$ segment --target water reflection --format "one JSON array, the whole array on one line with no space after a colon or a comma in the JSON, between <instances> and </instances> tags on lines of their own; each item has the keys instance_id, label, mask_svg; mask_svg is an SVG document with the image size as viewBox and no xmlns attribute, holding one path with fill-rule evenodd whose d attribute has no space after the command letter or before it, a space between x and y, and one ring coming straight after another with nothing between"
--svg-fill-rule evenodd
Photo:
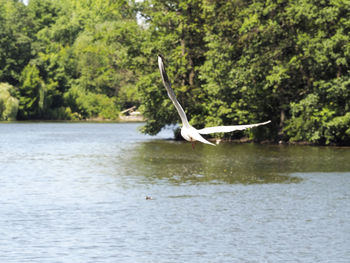
<instances>
[{"instance_id":1,"label":"water reflection","mask_svg":"<svg viewBox=\"0 0 350 263\"><path fill-rule=\"evenodd\" d=\"M213 183L246 184L289 183L298 183L303 179L293 176L289 174L300 172L338 172L350 170L350 164L345 160L350 160L350 149L342 148L318 147L242 144L223 144L216 147L210 147L201 144L197 144L196 149L192 151L191 144L185 143L159 140L143 142L133 148L125 158L126 165L128 168L126 172L130 175L140 175L149 181L154 181L165 180L174 184L194 183Z\"/></svg>"},{"instance_id":2,"label":"water reflection","mask_svg":"<svg viewBox=\"0 0 350 263\"><path fill-rule=\"evenodd\" d=\"M241 145L229 144L225 144L214 147L198 144L196 150L192 150L189 144L185 143L166 141L148 141L136 146L129 154L125 160L129 168L128 172L134 175L141 175L151 181L158 180L166 180L174 184L191 183L204 183L255 184L278 183L299 183L302 179L298 177L290 176L291 173L306 172L341 172L350 170L350 165L346 160L350 159L350 149L342 148L265 145L245 144Z\"/></svg>"}]
</instances>

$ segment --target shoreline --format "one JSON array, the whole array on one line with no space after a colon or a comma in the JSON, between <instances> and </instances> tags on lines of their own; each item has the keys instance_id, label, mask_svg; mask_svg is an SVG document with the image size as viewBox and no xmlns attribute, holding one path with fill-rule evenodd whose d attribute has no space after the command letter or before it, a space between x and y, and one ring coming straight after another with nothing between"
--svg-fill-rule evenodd
<instances>
[{"instance_id":1,"label":"shoreline","mask_svg":"<svg viewBox=\"0 0 350 263\"><path fill-rule=\"evenodd\" d=\"M72 120L22 120L4 121L0 121L0 124L13 123L142 123L146 121L144 120L135 120L127 119L129 120L121 119L110 119L92 118L88 118L90 119Z\"/></svg>"},{"instance_id":2,"label":"shoreline","mask_svg":"<svg viewBox=\"0 0 350 263\"><path fill-rule=\"evenodd\" d=\"M224 143L245 144L252 143L254 144L269 145L294 146L292 145L305 146L309 146L330 147L350 148L350 145L344 144L346 145L336 144L328 144L330 145L309 142L305 141L294 142L288 141L283 141L265 140L258 142L253 140L246 137L243 137L239 139L231 139L211 138L207 139L216 144ZM91 119L79 120L24 120L4 121L0 121L0 126L1 124L22 123L143 123L146 121L142 118L120 118L115 120L111 120L99 118L89 118ZM168 140L179 141L186 141L183 139L179 139L174 137L174 138Z\"/></svg>"}]
</instances>

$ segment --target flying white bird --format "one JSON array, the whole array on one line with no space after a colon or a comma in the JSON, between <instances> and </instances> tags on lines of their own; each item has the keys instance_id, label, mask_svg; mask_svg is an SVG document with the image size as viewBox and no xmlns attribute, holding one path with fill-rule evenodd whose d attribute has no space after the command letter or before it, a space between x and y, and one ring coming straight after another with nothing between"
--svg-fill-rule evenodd
<instances>
[{"instance_id":1,"label":"flying white bird","mask_svg":"<svg viewBox=\"0 0 350 263\"><path fill-rule=\"evenodd\" d=\"M182 107L177 100L174 92L171 86L171 82L170 82L166 73L162 57L161 55L158 55L158 63L161 76L169 97L173 103L177 110L180 116L182 123L181 134L184 139L188 141L192 142L192 146L194 149L194 142L197 141L215 146L216 145L208 141L201 136L201 134L222 133L226 132L230 132L238 130L242 130L267 124L271 122L270 120L265 122L253 124L243 125L223 126L209 127L197 130L189 124L187 117Z\"/></svg>"}]
</instances>

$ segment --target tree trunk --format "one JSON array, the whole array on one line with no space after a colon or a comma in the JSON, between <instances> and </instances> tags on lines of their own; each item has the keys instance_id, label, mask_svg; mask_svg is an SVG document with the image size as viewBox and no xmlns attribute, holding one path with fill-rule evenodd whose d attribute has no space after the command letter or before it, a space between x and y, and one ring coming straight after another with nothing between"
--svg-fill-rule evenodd
<instances>
[{"instance_id":1,"label":"tree trunk","mask_svg":"<svg viewBox=\"0 0 350 263\"><path fill-rule=\"evenodd\" d=\"M182 28L182 34L180 42L181 44L181 51L183 58L185 55L185 48L186 48L184 36L184 31ZM182 77L182 86L185 86L186 82L186 79L187 77L185 72Z\"/></svg>"},{"instance_id":2,"label":"tree trunk","mask_svg":"<svg viewBox=\"0 0 350 263\"><path fill-rule=\"evenodd\" d=\"M190 70L188 80L189 80L189 84L190 86L194 86L195 71L194 70L194 63L192 57L189 57Z\"/></svg>"}]
</instances>

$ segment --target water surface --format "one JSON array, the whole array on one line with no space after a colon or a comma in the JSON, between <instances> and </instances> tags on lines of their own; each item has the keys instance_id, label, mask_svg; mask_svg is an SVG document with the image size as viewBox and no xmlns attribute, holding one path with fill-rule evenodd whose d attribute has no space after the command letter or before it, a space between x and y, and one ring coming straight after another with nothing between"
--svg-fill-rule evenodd
<instances>
[{"instance_id":1,"label":"water surface","mask_svg":"<svg viewBox=\"0 0 350 263\"><path fill-rule=\"evenodd\" d=\"M45 123L0 124L0 262L350 262L350 152L350 148L236 144L221 144L215 147L199 144L192 150L191 144L167 140L171 135L171 130L156 137L145 136L138 132L139 124ZM146 200L144 196L152 196L153 200Z\"/></svg>"}]
</instances>

